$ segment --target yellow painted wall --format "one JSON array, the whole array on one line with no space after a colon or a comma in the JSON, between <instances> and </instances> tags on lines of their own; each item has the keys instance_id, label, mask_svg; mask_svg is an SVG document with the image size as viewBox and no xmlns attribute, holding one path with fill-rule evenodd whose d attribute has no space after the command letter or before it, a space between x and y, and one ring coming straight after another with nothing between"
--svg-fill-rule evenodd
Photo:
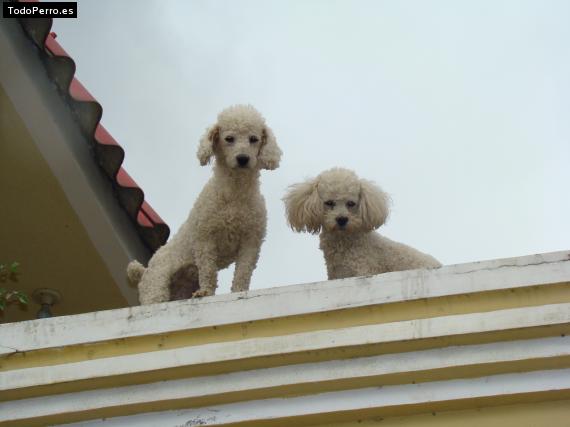
<instances>
[{"instance_id":1,"label":"yellow painted wall","mask_svg":"<svg viewBox=\"0 0 570 427\"><path fill-rule=\"evenodd\" d=\"M21 290L29 294L36 288L48 287L60 291L63 297L62 303L52 308L55 315L74 314L123 307L128 305L111 276L49 167L34 143L21 118L15 110L4 90L0 85L0 262L18 261L21 265L20 283L8 282L0 285ZM34 319L39 306L32 302L27 309L23 309L17 304L10 304L4 315L0 314L0 323Z\"/></svg>"}]
</instances>

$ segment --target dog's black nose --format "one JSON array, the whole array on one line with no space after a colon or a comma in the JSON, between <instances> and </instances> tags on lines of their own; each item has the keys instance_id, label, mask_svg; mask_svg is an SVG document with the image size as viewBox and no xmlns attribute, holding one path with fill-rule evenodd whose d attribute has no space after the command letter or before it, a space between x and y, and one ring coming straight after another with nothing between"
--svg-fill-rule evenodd
<instances>
[{"instance_id":1,"label":"dog's black nose","mask_svg":"<svg viewBox=\"0 0 570 427\"><path fill-rule=\"evenodd\" d=\"M236 158L237 161L239 166L241 167L245 167L248 163L250 158L246 155L240 155L236 156Z\"/></svg>"},{"instance_id":2,"label":"dog's black nose","mask_svg":"<svg viewBox=\"0 0 570 427\"><path fill-rule=\"evenodd\" d=\"M336 219L337 224L342 227L346 225L348 222L348 217L342 216L338 217Z\"/></svg>"}]
</instances>

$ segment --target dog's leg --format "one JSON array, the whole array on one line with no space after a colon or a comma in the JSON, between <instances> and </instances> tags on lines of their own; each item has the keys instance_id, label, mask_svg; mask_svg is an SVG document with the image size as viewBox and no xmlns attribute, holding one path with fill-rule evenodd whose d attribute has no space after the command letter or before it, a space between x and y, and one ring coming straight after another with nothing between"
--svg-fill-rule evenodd
<instances>
[{"instance_id":1,"label":"dog's leg","mask_svg":"<svg viewBox=\"0 0 570 427\"><path fill-rule=\"evenodd\" d=\"M201 242L195 252L195 262L198 269L198 273L200 289L193 294L193 297L201 297L214 295L217 285L217 254L215 246L212 242Z\"/></svg>"},{"instance_id":2,"label":"dog's leg","mask_svg":"<svg viewBox=\"0 0 570 427\"><path fill-rule=\"evenodd\" d=\"M140 303L143 305L169 301L170 296L169 287L170 278L178 268L171 264L166 264L164 265L159 265L148 268L143 275L138 285Z\"/></svg>"},{"instance_id":3,"label":"dog's leg","mask_svg":"<svg viewBox=\"0 0 570 427\"><path fill-rule=\"evenodd\" d=\"M251 236L243 242L238 253L231 290L233 292L245 291L249 289L251 277L259 258L260 251L262 240L259 236Z\"/></svg>"},{"instance_id":4,"label":"dog's leg","mask_svg":"<svg viewBox=\"0 0 570 427\"><path fill-rule=\"evenodd\" d=\"M170 284L170 301L182 300L191 298L194 293L199 290L198 271L197 267L193 264L189 264L179 270L171 277Z\"/></svg>"},{"instance_id":5,"label":"dog's leg","mask_svg":"<svg viewBox=\"0 0 570 427\"><path fill-rule=\"evenodd\" d=\"M170 297L169 285L173 275L186 264L185 259L178 255L178 250L175 245L169 243L158 250L151 259L147 268L142 275L138 286L140 303L144 305L169 301Z\"/></svg>"}]
</instances>

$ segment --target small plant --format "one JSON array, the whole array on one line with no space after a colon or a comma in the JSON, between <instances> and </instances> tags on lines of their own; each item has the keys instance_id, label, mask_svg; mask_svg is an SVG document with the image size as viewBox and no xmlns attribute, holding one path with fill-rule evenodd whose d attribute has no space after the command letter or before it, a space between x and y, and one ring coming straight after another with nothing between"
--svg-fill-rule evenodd
<instances>
[{"instance_id":1,"label":"small plant","mask_svg":"<svg viewBox=\"0 0 570 427\"><path fill-rule=\"evenodd\" d=\"M28 295L16 290L10 290L0 286L0 311L4 311L7 305L12 302L18 302L23 305L27 305L29 301ZM4 283L8 281L17 282L17 279L19 263L13 261L10 265L0 264L0 283Z\"/></svg>"}]
</instances>

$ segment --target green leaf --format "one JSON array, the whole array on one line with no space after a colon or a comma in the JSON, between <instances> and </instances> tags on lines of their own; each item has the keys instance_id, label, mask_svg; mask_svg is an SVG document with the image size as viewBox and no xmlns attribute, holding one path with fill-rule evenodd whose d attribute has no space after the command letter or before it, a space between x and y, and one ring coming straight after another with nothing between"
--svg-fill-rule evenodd
<instances>
[{"instance_id":1,"label":"green leaf","mask_svg":"<svg viewBox=\"0 0 570 427\"><path fill-rule=\"evenodd\" d=\"M20 292L18 292L17 297L20 303L26 305L29 303L29 299L28 296Z\"/></svg>"},{"instance_id":2,"label":"green leaf","mask_svg":"<svg viewBox=\"0 0 570 427\"><path fill-rule=\"evenodd\" d=\"M5 303L4 300L0 299L0 311L4 311L5 307Z\"/></svg>"},{"instance_id":3,"label":"green leaf","mask_svg":"<svg viewBox=\"0 0 570 427\"><path fill-rule=\"evenodd\" d=\"M14 261L10 266L10 271L13 273L17 273L17 270L20 264L18 262Z\"/></svg>"}]
</instances>

